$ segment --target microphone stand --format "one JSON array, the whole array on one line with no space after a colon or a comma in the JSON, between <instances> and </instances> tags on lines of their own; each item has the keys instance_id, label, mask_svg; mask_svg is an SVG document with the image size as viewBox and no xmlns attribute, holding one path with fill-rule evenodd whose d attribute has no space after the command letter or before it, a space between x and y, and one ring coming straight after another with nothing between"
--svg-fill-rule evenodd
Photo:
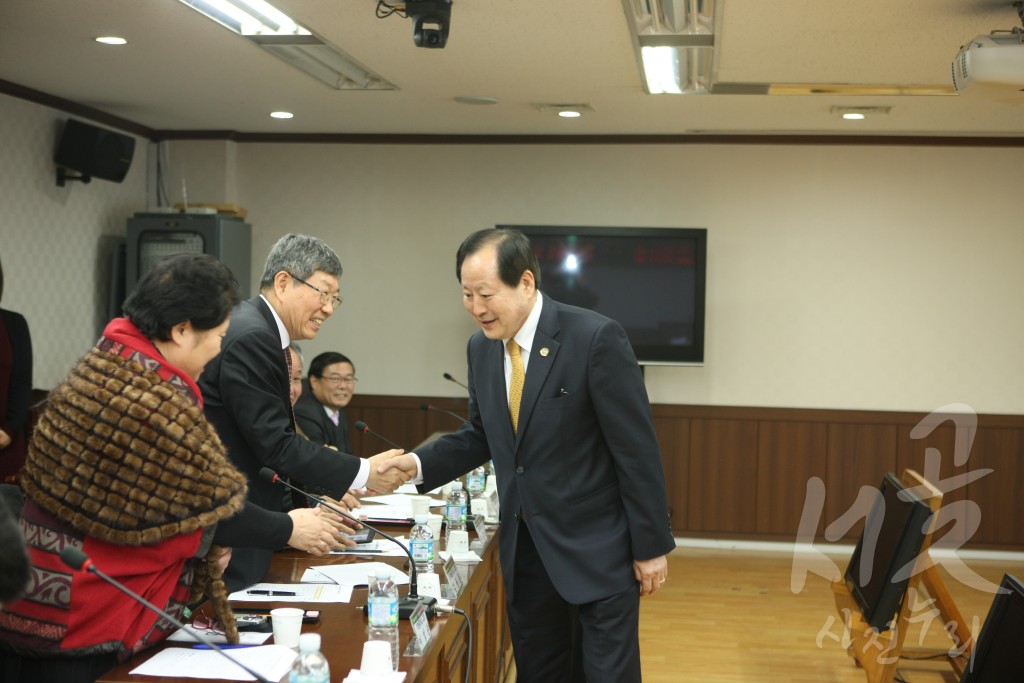
<instances>
[{"instance_id":1,"label":"microphone stand","mask_svg":"<svg viewBox=\"0 0 1024 683\"><path fill-rule=\"evenodd\" d=\"M451 375L446 372L443 375L444 379L445 379L458 385L467 391L469 391L469 387L461 382L457 380Z\"/></svg>"},{"instance_id":2,"label":"microphone stand","mask_svg":"<svg viewBox=\"0 0 1024 683\"><path fill-rule=\"evenodd\" d=\"M434 406L428 403L422 403L420 407L425 411L431 411L443 413L448 415L454 417L464 423L468 422L468 419L464 418L455 412Z\"/></svg>"},{"instance_id":3,"label":"microphone stand","mask_svg":"<svg viewBox=\"0 0 1024 683\"><path fill-rule=\"evenodd\" d=\"M369 433L395 448L401 450L405 450L402 446L387 438L371 429L364 421L357 421L354 426L357 431L364 434Z\"/></svg>"},{"instance_id":4,"label":"microphone stand","mask_svg":"<svg viewBox=\"0 0 1024 683\"><path fill-rule=\"evenodd\" d=\"M309 493L280 478L278 474L269 468L265 467L260 470L260 476L270 482L281 484L301 494L347 519L370 529L394 543L406 553L409 558L410 566L410 583L408 596L399 599L399 619L409 619L417 606L422 603L425 609L425 614L429 617L434 616L434 607L437 601L435 597L418 595L418 582L415 561L409 548L404 545L391 535L360 520L328 502L320 497Z\"/></svg>"},{"instance_id":5,"label":"microphone stand","mask_svg":"<svg viewBox=\"0 0 1024 683\"><path fill-rule=\"evenodd\" d=\"M122 584L98 569L83 551L73 546L67 546L60 552L60 559L68 566L76 570L80 570L92 573L130 597L137 602L169 622L206 647L217 652L255 678L261 683L271 683L265 677L233 658L215 643L198 632L189 629L183 624L166 612L140 596Z\"/></svg>"}]
</instances>

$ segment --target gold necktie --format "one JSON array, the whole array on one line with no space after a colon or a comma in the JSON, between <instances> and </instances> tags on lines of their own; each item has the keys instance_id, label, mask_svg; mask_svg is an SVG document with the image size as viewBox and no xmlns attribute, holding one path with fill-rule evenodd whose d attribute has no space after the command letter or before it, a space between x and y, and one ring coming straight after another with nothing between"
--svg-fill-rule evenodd
<instances>
[{"instance_id":1,"label":"gold necktie","mask_svg":"<svg viewBox=\"0 0 1024 683\"><path fill-rule=\"evenodd\" d=\"M520 346L513 340L509 340L507 346L512 368L509 391L509 409L513 428L513 432L517 431L522 393L525 379L525 375Z\"/></svg>"}]
</instances>

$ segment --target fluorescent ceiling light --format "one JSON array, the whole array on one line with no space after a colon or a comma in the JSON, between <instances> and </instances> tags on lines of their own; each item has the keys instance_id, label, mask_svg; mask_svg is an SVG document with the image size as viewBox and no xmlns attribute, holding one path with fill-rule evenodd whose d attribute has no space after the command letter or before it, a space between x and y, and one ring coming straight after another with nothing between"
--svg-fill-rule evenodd
<instances>
[{"instance_id":1,"label":"fluorescent ceiling light","mask_svg":"<svg viewBox=\"0 0 1024 683\"><path fill-rule=\"evenodd\" d=\"M244 36L270 53L334 89L393 90L397 88L274 7L263 0L178 0L239 35Z\"/></svg>"},{"instance_id":2,"label":"fluorescent ceiling light","mask_svg":"<svg viewBox=\"0 0 1024 683\"><path fill-rule=\"evenodd\" d=\"M623 0L623 5L630 23L648 93L655 94L670 93L677 94L708 93L711 87L714 53L713 16L714 0Z\"/></svg>"},{"instance_id":3,"label":"fluorescent ceiling light","mask_svg":"<svg viewBox=\"0 0 1024 683\"><path fill-rule=\"evenodd\" d=\"M128 42L125 38L121 37L113 36L102 36L95 38L95 41L103 44L110 45L123 45Z\"/></svg>"},{"instance_id":4,"label":"fluorescent ceiling light","mask_svg":"<svg viewBox=\"0 0 1024 683\"><path fill-rule=\"evenodd\" d=\"M275 111L270 113L270 117L277 119L290 119L294 117L293 113L285 111Z\"/></svg>"}]
</instances>

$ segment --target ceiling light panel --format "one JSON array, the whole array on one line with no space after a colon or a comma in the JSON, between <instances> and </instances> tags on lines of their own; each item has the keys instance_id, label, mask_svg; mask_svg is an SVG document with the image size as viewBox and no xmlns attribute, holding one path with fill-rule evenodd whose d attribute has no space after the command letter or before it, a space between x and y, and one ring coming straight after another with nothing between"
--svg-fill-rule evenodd
<instances>
[{"instance_id":1,"label":"ceiling light panel","mask_svg":"<svg viewBox=\"0 0 1024 683\"><path fill-rule=\"evenodd\" d=\"M640 65L644 75L646 92L653 94L668 93L686 94L707 93L711 87L713 64L714 28L714 0L623 0L623 6L629 22Z\"/></svg>"},{"instance_id":2,"label":"ceiling light panel","mask_svg":"<svg viewBox=\"0 0 1024 683\"><path fill-rule=\"evenodd\" d=\"M178 0L232 31L250 40L275 56L332 88L340 90L396 90L395 86L321 38L264 0Z\"/></svg>"}]
</instances>

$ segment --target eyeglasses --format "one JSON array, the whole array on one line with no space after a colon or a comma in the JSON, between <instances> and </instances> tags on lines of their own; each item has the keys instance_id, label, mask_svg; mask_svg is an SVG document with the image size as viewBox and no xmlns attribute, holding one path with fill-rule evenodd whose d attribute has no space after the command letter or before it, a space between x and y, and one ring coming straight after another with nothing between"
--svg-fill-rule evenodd
<instances>
[{"instance_id":1,"label":"eyeglasses","mask_svg":"<svg viewBox=\"0 0 1024 683\"><path fill-rule=\"evenodd\" d=\"M355 385L359 380L354 376L346 376L332 375L330 376L322 377L320 378L323 382L331 384L338 384Z\"/></svg>"},{"instance_id":2,"label":"eyeglasses","mask_svg":"<svg viewBox=\"0 0 1024 683\"><path fill-rule=\"evenodd\" d=\"M194 615L194 619L192 623L193 628L199 631L205 631L207 635L223 635L223 631L215 628L220 625L216 623L214 619L208 618L201 609L199 613Z\"/></svg>"},{"instance_id":3,"label":"eyeglasses","mask_svg":"<svg viewBox=\"0 0 1024 683\"><path fill-rule=\"evenodd\" d=\"M327 292L288 272L288 275L294 279L319 293L321 305L327 305L329 302L335 310L342 305L343 299L338 295L332 295Z\"/></svg>"}]
</instances>

